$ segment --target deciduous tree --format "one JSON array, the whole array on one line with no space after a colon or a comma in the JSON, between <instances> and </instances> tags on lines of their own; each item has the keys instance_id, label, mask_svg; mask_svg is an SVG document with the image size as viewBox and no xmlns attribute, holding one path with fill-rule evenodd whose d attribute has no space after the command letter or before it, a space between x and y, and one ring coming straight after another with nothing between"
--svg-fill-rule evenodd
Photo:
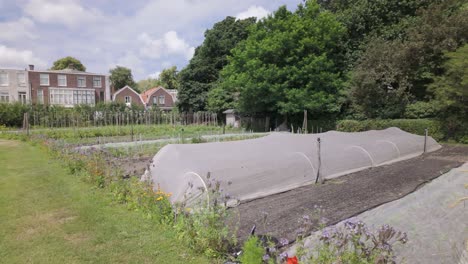
<instances>
[{"instance_id":1,"label":"deciduous tree","mask_svg":"<svg viewBox=\"0 0 468 264\"><path fill-rule=\"evenodd\" d=\"M207 94L215 85L218 80L220 71L227 63L227 57L231 55L231 51L237 44L248 36L248 28L257 21L254 17L242 20L238 20L233 17L226 17L225 19L215 24L212 29L205 31L205 39L201 46L196 48L194 56L189 63L179 74L180 86L178 96L178 106L183 111L187 111L191 110L196 111L205 110L207 103Z\"/></svg>"},{"instance_id":2,"label":"deciduous tree","mask_svg":"<svg viewBox=\"0 0 468 264\"><path fill-rule=\"evenodd\" d=\"M69 56L56 60L51 68L51 70L62 70L67 68L71 66L75 69L81 71L86 71L86 67L77 59L73 57Z\"/></svg>"},{"instance_id":3,"label":"deciduous tree","mask_svg":"<svg viewBox=\"0 0 468 264\"><path fill-rule=\"evenodd\" d=\"M116 66L116 68L111 69L110 72L110 79L111 83L114 87L115 90L118 90L122 88L127 85L133 88L133 89L137 89L137 87L132 74L131 70L128 68L120 66Z\"/></svg>"},{"instance_id":4,"label":"deciduous tree","mask_svg":"<svg viewBox=\"0 0 468 264\"><path fill-rule=\"evenodd\" d=\"M314 1L308 1L300 5L294 13L287 10L285 6L281 7L269 17L253 26L249 37L235 48L227 66L222 70L222 82L220 86L232 95L238 96L237 105L240 111L248 113L265 113L286 115L302 113L305 108L314 116L331 115L339 112L338 94L343 82L343 78L340 66L342 62L342 39L345 29L331 12L322 10L320 6Z\"/></svg>"}]
</instances>

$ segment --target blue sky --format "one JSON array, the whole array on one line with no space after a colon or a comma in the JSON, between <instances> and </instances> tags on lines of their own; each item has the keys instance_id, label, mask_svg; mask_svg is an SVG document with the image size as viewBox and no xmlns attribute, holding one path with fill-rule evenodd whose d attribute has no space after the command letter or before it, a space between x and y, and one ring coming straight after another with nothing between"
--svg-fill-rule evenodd
<instances>
[{"instance_id":1,"label":"blue sky","mask_svg":"<svg viewBox=\"0 0 468 264\"><path fill-rule=\"evenodd\" d=\"M48 69L56 59L66 56L73 56L81 60L89 72L108 73L109 69L119 65L131 68L136 81L152 76L156 76L162 69L175 65L180 69L186 65L193 54L194 48L202 43L205 30L211 28L213 24L229 16L244 18L250 16L263 17L283 5L287 5L288 9L294 10L302 0L97 0L0 0L0 68L24 68L33 63L37 69Z\"/></svg>"}]
</instances>

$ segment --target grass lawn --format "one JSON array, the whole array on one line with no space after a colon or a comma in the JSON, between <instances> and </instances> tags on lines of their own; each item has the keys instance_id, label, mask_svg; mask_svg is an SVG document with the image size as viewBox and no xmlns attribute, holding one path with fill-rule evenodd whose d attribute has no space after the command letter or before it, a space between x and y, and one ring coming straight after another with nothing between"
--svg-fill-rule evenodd
<instances>
[{"instance_id":1,"label":"grass lawn","mask_svg":"<svg viewBox=\"0 0 468 264\"><path fill-rule=\"evenodd\" d=\"M83 182L76 176L71 176L59 162L49 159L45 151L38 147L17 141L0 140L0 263L173 263L209 263L213 261L193 254L175 237L176 233L145 218L138 212L128 211L123 205L113 204L108 194Z\"/></svg>"}]
</instances>

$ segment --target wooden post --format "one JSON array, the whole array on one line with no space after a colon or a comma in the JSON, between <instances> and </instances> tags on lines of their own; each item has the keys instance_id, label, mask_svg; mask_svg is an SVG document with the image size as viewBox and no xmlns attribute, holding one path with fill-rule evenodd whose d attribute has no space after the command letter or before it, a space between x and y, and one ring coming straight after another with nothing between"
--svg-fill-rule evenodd
<instances>
[{"instance_id":1,"label":"wooden post","mask_svg":"<svg viewBox=\"0 0 468 264\"><path fill-rule=\"evenodd\" d=\"M319 180L320 176L321 160L321 150L320 152L321 146L321 140L319 136L317 139L317 149L318 161L317 172L316 179L315 183L317 184Z\"/></svg>"},{"instance_id":2,"label":"wooden post","mask_svg":"<svg viewBox=\"0 0 468 264\"><path fill-rule=\"evenodd\" d=\"M427 140L428 134L428 130L426 127L425 131L424 144L424 153L426 153L427 149Z\"/></svg>"},{"instance_id":3,"label":"wooden post","mask_svg":"<svg viewBox=\"0 0 468 264\"><path fill-rule=\"evenodd\" d=\"M23 124L23 128L26 132L27 136L29 136L29 116L28 112L26 112L24 113Z\"/></svg>"},{"instance_id":4,"label":"wooden post","mask_svg":"<svg viewBox=\"0 0 468 264\"><path fill-rule=\"evenodd\" d=\"M307 121L307 110L304 110L304 117L302 129L305 134L307 134L307 124L308 126Z\"/></svg>"}]
</instances>

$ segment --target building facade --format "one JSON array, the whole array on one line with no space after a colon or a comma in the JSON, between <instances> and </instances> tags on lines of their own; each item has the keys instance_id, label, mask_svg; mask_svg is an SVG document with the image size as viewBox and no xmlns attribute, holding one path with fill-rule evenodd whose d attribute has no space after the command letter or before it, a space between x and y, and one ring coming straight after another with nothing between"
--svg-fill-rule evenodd
<instances>
[{"instance_id":1,"label":"building facade","mask_svg":"<svg viewBox=\"0 0 468 264\"><path fill-rule=\"evenodd\" d=\"M110 88L108 76L104 75L79 71L72 68L68 68L63 70L52 70L38 71L34 70L34 66L30 65L28 73L32 103L37 104L54 105L58 105L66 107L71 107L82 104L89 105L94 105L99 102L110 101Z\"/></svg>"},{"instance_id":2,"label":"building facade","mask_svg":"<svg viewBox=\"0 0 468 264\"><path fill-rule=\"evenodd\" d=\"M125 86L114 93L113 97L113 101L117 102L124 103L129 106L133 104L136 105L141 106L145 106L145 105L139 93L135 91L135 90L128 86Z\"/></svg>"},{"instance_id":3,"label":"building facade","mask_svg":"<svg viewBox=\"0 0 468 264\"><path fill-rule=\"evenodd\" d=\"M147 108L156 107L162 110L169 111L174 108L177 101L177 90L172 90L164 88L160 86L148 90L141 94L144 103Z\"/></svg>"},{"instance_id":4,"label":"building facade","mask_svg":"<svg viewBox=\"0 0 468 264\"><path fill-rule=\"evenodd\" d=\"M30 102L30 94L28 73L26 70L4 69L0 69L0 102L20 102L25 104Z\"/></svg>"}]
</instances>

